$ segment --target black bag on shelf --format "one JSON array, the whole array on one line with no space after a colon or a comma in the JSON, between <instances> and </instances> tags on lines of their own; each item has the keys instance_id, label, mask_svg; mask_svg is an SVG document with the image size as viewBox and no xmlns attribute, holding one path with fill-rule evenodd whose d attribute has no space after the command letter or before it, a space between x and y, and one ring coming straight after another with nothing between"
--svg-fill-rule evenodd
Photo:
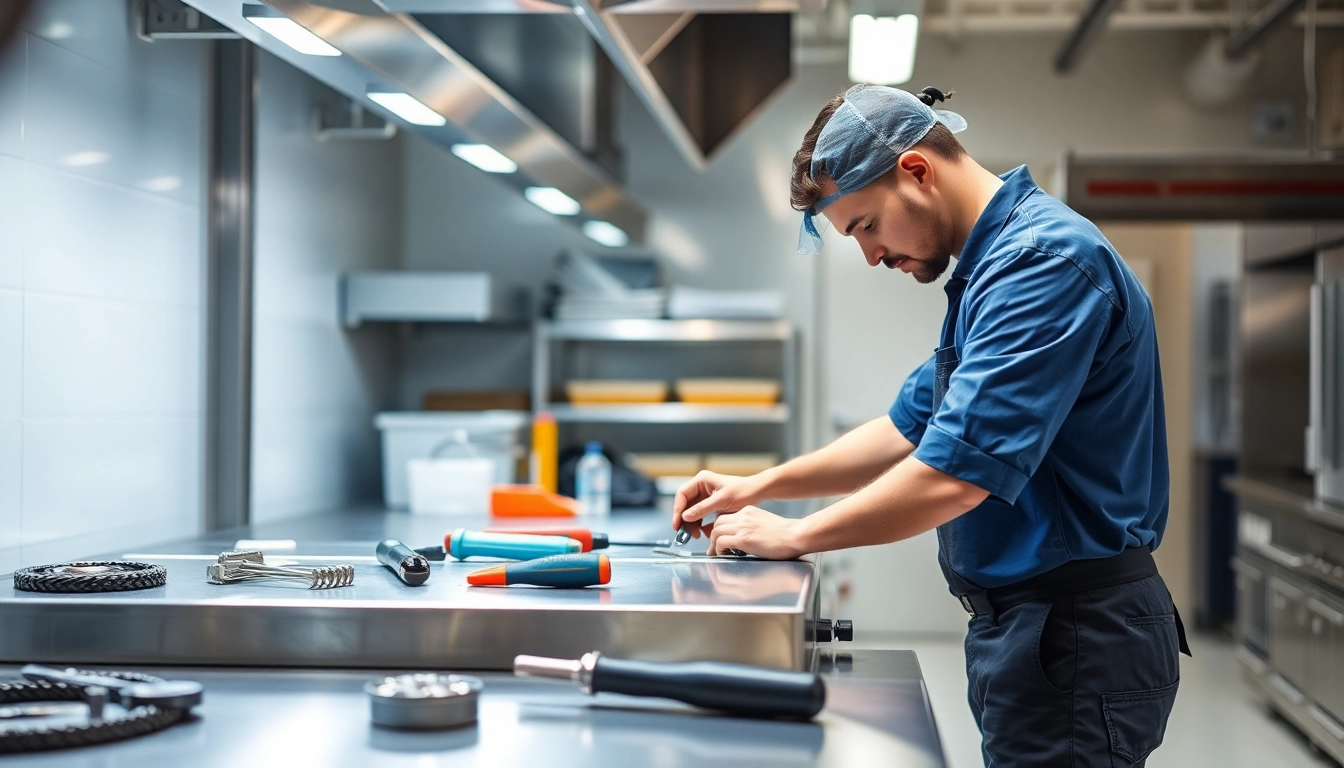
<instances>
[{"instance_id":1,"label":"black bag on shelf","mask_svg":"<svg viewBox=\"0 0 1344 768\"><path fill-rule=\"evenodd\" d=\"M612 466L611 508L649 508L656 505L658 494L654 481L626 465L617 453L604 446L603 453ZM561 494L576 499L576 478L577 466L584 454L584 449L582 445L568 447L559 454L558 488Z\"/></svg>"}]
</instances>

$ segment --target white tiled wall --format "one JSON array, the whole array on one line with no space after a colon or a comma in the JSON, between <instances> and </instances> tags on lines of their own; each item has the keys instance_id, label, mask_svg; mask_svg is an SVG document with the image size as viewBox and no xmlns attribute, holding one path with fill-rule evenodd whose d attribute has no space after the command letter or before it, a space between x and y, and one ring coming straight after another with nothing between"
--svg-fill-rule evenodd
<instances>
[{"instance_id":1,"label":"white tiled wall","mask_svg":"<svg viewBox=\"0 0 1344 768\"><path fill-rule=\"evenodd\" d=\"M203 46L200 42L145 43L134 37L128 2L39 1L20 35L0 59L0 573L25 564L86 556L194 534L201 523L203 287Z\"/></svg>"},{"instance_id":2,"label":"white tiled wall","mask_svg":"<svg viewBox=\"0 0 1344 768\"><path fill-rule=\"evenodd\" d=\"M318 105L336 98L331 91L277 58L259 52L259 93L257 143L257 231L255 283L252 521L263 522L319 511L378 497L380 485L379 441L373 426L374 413L395 403L396 341L390 328L367 327L348 333L339 324L337 279L346 270L400 268L401 194L400 140L318 142L313 133L313 114Z\"/></svg>"}]
</instances>

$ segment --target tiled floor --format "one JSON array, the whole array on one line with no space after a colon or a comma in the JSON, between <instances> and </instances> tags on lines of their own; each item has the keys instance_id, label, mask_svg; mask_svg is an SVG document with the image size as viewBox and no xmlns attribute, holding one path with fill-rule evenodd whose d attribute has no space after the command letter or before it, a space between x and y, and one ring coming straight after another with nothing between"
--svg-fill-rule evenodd
<instances>
[{"instance_id":1,"label":"tiled floor","mask_svg":"<svg viewBox=\"0 0 1344 768\"><path fill-rule=\"evenodd\" d=\"M1336 764L1313 750L1304 737L1285 723L1270 717L1243 682L1232 642L1215 636L1197 635L1190 637L1194 658L1182 658L1182 684L1163 745L1148 760L1149 768L1194 768L1213 765L1222 768L1333 768ZM966 681L962 646L959 638L897 636L859 643L854 647L915 649L922 667L949 762L949 768L980 768L980 738L965 699Z\"/></svg>"}]
</instances>

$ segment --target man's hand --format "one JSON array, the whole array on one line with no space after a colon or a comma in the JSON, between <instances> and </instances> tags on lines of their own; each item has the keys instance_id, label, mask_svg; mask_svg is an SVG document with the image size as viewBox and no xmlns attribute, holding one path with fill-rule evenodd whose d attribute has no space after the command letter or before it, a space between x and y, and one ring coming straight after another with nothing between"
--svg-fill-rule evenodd
<instances>
[{"instance_id":1,"label":"man's hand","mask_svg":"<svg viewBox=\"0 0 1344 768\"><path fill-rule=\"evenodd\" d=\"M759 502L761 481L756 476L746 477L723 475L702 470L676 493L673 514L673 528L678 531L684 524L688 526L693 536L699 538L701 534L700 520L709 514L736 512L749 505Z\"/></svg>"},{"instance_id":2,"label":"man's hand","mask_svg":"<svg viewBox=\"0 0 1344 768\"><path fill-rule=\"evenodd\" d=\"M746 553L774 560L792 560L806 552L798 543L798 520L781 517L754 506L747 506L732 514L719 516L713 525L708 552L709 556L719 554L728 549L740 550Z\"/></svg>"}]
</instances>

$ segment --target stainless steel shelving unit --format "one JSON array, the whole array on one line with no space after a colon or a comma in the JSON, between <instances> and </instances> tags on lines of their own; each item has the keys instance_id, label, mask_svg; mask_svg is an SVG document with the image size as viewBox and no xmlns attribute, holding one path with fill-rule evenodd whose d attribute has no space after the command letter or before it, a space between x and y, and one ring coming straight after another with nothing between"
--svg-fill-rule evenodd
<instances>
[{"instance_id":1,"label":"stainless steel shelving unit","mask_svg":"<svg viewBox=\"0 0 1344 768\"><path fill-rule=\"evenodd\" d=\"M782 457L792 457L797 451L797 432L794 417L798 411L797 336L792 324L782 320L666 320L620 319L616 320L539 321L534 328L533 411L550 411L560 423L617 424L779 424L781 433L779 446ZM695 405L675 402L644 405L580 406L550 401L553 355L558 344L605 342L686 344L744 342L781 345L781 403L771 406Z\"/></svg>"},{"instance_id":2,"label":"stainless steel shelving unit","mask_svg":"<svg viewBox=\"0 0 1344 768\"><path fill-rule=\"evenodd\" d=\"M673 423L694 424L752 423L788 423L790 411L787 405L763 406L725 406L689 404L672 402L646 405L583 405L553 404L546 406L560 423L638 423L661 424Z\"/></svg>"}]
</instances>

